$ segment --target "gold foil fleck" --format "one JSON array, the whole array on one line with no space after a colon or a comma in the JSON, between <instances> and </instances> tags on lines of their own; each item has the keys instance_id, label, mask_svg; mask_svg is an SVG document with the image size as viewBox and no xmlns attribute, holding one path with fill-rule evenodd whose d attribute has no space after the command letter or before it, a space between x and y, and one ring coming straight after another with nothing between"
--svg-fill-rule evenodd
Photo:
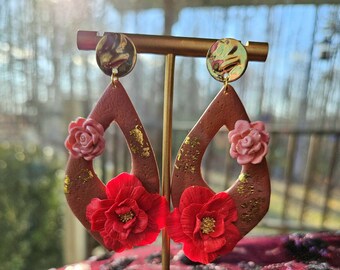
<instances>
[{"instance_id":1,"label":"gold foil fleck","mask_svg":"<svg viewBox=\"0 0 340 270\"><path fill-rule=\"evenodd\" d=\"M237 192L240 194L244 194L245 192L245 186L244 185L241 185L237 186Z\"/></svg>"},{"instance_id":2,"label":"gold foil fleck","mask_svg":"<svg viewBox=\"0 0 340 270\"><path fill-rule=\"evenodd\" d=\"M138 147L132 144L130 144L130 149L133 154L136 154L138 151Z\"/></svg>"},{"instance_id":3,"label":"gold foil fleck","mask_svg":"<svg viewBox=\"0 0 340 270\"><path fill-rule=\"evenodd\" d=\"M83 183L85 183L89 180L90 180L94 177L92 171L88 169L81 169L79 176L78 174L78 179L83 181Z\"/></svg>"},{"instance_id":4,"label":"gold foil fleck","mask_svg":"<svg viewBox=\"0 0 340 270\"><path fill-rule=\"evenodd\" d=\"M241 208L245 209L246 207L247 209L247 204L243 203L242 205L241 203Z\"/></svg>"},{"instance_id":5,"label":"gold foil fleck","mask_svg":"<svg viewBox=\"0 0 340 270\"><path fill-rule=\"evenodd\" d=\"M184 141L185 146L186 145L190 145L193 149L194 148L198 145L200 144L199 139L200 138L195 137L191 139L189 136L187 136Z\"/></svg>"},{"instance_id":6,"label":"gold foil fleck","mask_svg":"<svg viewBox=\"0 0 340 270\"><path fill-rule=\"evenodd\" d=\"M246 173L241 173L238 178L240 182L244 183L247 182L248 182L248 177L249 179L250 175Z\"/></svg>"},{"instance_id":7,"label":"gold foil fleck","mask_svg":"<svg viewBox=\"0 0 340 270\"><path fill-rule=\"evenodd\" d=\"M146 158L150 156L151 154L151 149L148 143L144 141L144 135L142 131L142 127L140 125L136 125L133 129L129 131L130 136L132 136L135 142L135 143L132 142L129 144L131 152L134 154L137 154L144 158Z\"/></svg>"},{"instance_id":8,"label":"gold foil fleck","mask_svg":"<svg viewBox=\"0 0 340 270\"><path fill-rule=\"evenodd\" d=\"M188 163L176 164L174 165L175 169L185 172L189 172L193 174L195 173L196 169L195 165L191 165L191 164L187 162Z\"/></svg>"},{"instance_id":9,"label":"gold foil fleck","mask_svg":"<svg viewBox=\"0 0 340 270\"><path fill-rule=\"evenodd\" d=\"M130 134L134 139L137 142L142 146L144 145L144 138L142 130L141 132L142 128L142 127L138 125L136 125L134 129L130 130Z\"/></svg>"},{"instance_id":10,"label":"gold foil fleck","mask_svg":"<svg viewBox=\"0 0 340 270\"><path fill-rule=\"evenodd\" d=\"M143 149L142 156L145 157L149 157L150 155L150 147L144 147Z\"/></svg>"},{"instance_id":11,"label":"gold foil fleck","mask_svg":"<svg viewBox=\"0 0 340 270\"><path fill-rule=\"evenodd\" d=\"M257 198L253 198L248 201L241 204L241 208L245 210L246 211L241 214L241 221L245 223L252 222L255 217L256 219L260 212L261 206L265 200L264 198L260 197Z\"/></svg>"},{"instance_id":12,"label":"gold foil fleck","mask_svg":"<svg viewBox=\"0 0 340 270\"><path fill-rule=\"evenodd\" d=\"M175 167L175 168L184 172L186 172L195 173L196 171L197 162L199 158L200 152L198 149L193 149L196 145L200 144L198 140L195 136L193 140L189 139L191 138L187 136L184 142L185 145L189 145L192 147L181 148L177 155L176 161L177 160L178 161L176 166Z\"/></svg>"},{"instance_id":13,"label":"gold foil fleck","mask_svg":"<svg viewBox=\"0 0 340 270\"><path fill-rule=\"evenodd\" d=\"M180 150L177 156L177 160L180 161L182 154L184 151L181 147Z\"/></svg>"},{"instance_id":14,"label":"gold foil fleck","mask_svg":"<svg viewBox=\"0 0 340 270\"><path fill-rule=\"evenodd\" d=\"M252 216L247 213L242 213L241 216L241 221L244 223L248 223L252 221Z\"/></svg>"},{"instance_id":15,"label":"gold foil fleck","mask_svg":"<svg viewBox=\"0 0 340 270\"><path fill-rule=\"evenodd\" d=\"M246 197L254 193L254 186L252 185L241 184L237 186L237 192L244 197Z\"/></svg>"},{"instance_id":16,"label":"gold foil fleck","mask_svg":"<svg viewBox=\"0 0 340 270\"><path fill-rule=\"evenodd\" d=\"M241 173L238 179L239 181L237 188L237 192L241 195L245 197L246 197L254 193L254 186L253 184L249 182L250 175L245 173Z\"/></svg>"},{"instance_id":17,"label":"gold foil fleck","mask_svg":"<svg viewBox=\"0 0 340 270\"><path fill-rule=\"evenodd\" d=\"M64 193L67 194L71 191L69 191L70 183L71 183L70 179L68 175L66 175L64 181Z\"/></svg>"},{"instance_id":18,"label":"gold foil fleck","mask_svg":"<svg viewBox=\"0 0 340 270\"><path fill-rule=\"evenodd\" d=\"M199 139L196 137L194 137L190 144L192 148L194 148L198 145L200 145Z\"/></svg>"},{"instance_id":19,"label":"gold foil fleck","mask_svg":"<svg viewBox=\"0 0 340 270\"><path fill-rule=\"evenodd\" d=\"M198 150L196 150L192 157L193 160L196 161L197 161L200 154L200 151Z\"/></svg>"}]
</instances>

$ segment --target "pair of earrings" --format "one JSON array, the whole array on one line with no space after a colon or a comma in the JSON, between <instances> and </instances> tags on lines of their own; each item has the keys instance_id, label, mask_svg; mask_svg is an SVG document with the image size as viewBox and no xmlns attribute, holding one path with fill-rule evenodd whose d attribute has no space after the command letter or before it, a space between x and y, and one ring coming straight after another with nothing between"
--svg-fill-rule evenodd
<instances>
[{"instance_id":1,"label":"pair of earrings","mask_svg":"<svg viewBox=\"0 0 340 270\"><path fill-rule=\"evenodd\" d=\"M223 39L214 43L208 52L207 59L208 70L217 79L224 82L224 86L186 137L176 157L172 177L171 197L174 210L169 214L168 203L164 197L159 195L159 176L154 153L143 126L124 88L118 79L131 71L136 61L136 50L132 42L124 34L106 34L97 45L97 62L106 75L111 75L111 81L87 119L79 118L69 124L69 134L64 144L70 153L64 184L64 189L67 200L73 212L95 239L107 248L118 252L134 247L152 243L157 237L161 229L166 227L170 237L176 242L183 243L183 251L189 259L206 264L231 251L240 239L252 229L260 221L267 211L269 205L270 187L268 170L264 156L267 152L269 137L262 122L250 122L246 112L234 89L228 83L242 76L247 64L247 52L240 42L230 39ZM201 175L201 161L208 145L222 126L226 126L230 130L228 138L231 145L230 154L243 166L240 175L233 185L226 191L215 194L209 187ZM104 185L95 173L92 160L105 150L104 132L112 122L116 123L123 132L131 154L132 164L130 173L122 173Z\"/></svg>"}]
</instances>

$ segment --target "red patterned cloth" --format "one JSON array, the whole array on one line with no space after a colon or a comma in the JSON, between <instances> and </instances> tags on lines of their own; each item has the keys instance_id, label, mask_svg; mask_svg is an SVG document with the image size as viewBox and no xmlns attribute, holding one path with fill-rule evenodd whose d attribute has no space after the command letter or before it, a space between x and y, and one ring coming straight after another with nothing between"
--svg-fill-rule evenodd
<instances>
[{"instance_id":1,"label":"red patterned cloth","mask_svg":"<svg viewBox=\"0 0 340 270\"><path fill-rule=\"evenodd\" d=\"M180 245L171 244L171 261L170 270L184 269L201 269L207 270L212 269L227 270L288 269L292 270L309 269L321 270L332 269L340 269L340 232L337 233L321 233L297 234L275 236L257 237L246 237L239 242L232 252L225 256L219 258L212 263L205 265L194 263L185 257ZM124 251L125 252L109 254L106 257L100 258L93 257L80 263L60 268L58 270L69 270L73 269L82 270L94 270L137 269L141 270L154 269L162 269L161 260L161 247L152 245Z\"/></svg>"}]
</instances>

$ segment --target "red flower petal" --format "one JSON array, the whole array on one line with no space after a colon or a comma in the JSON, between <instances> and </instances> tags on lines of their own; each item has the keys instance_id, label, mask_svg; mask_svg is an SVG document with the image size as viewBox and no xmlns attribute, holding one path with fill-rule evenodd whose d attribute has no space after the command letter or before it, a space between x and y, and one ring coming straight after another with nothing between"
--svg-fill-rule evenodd
<instances>
[{"instance_id":1,"label":"red flower petal","mask_svg":"<svg viewBox=\"0 0 340 270\"><path fill-rule=\"evenodd\" d=\"M88 219L91 223L96 225L95 229L99 232L103 239L105 245L108 249L112 249L119 253L125 249L147 244L152 243L158 236L161 228L165 227L165 220L168 213L168 205L165 198L157 194L152 194L148 193L136 177L127 173L122 173L108 183L106 187L106 192L109 199L105 200L105 205L100 205L99 199L95 199L93 203L88 205ZM94 214L99 217L97 221L92 219ZM129 212L133 213L132 217Z\"/></svg>"},{"instance_id":2,"label":"red flower petal","mask_svg":"<svg viewBox=\"0 0 340 270\"><path fill-rule=\"evenodd\" d=\"M140 210L136 219L136 221L132 230L133 233L139 233L143 232L146 228L148 224L148 215L142 210Z\"/></svg>"},{"instance_id":3,"label":"red flower petal","mask_svg":"<svg viewBox=\"0 0 340 270\"><path fill-rule=\"evenodd\" d=\"M91 216L92 220L91 225L91 230L96 231L98 231L103 230L103 229L105 225L106 219L105 212L103 211L97 211Z\"/></svg>"},{"instance_id":4,"label":"red flower petal","mask_svg":"<svg viewBox=\"0 0 340 270\"><path fill-rule=\"evenodd\" d=\"M116 200L117 195L124 189L126 193L127 191L123 188L130 188L131 191L134 187L142 186L141 182L133 175L124 172L120 174L108 182L106 186L106 193L109 199L113 199Z\"/></svg>"},{"instance_id":5,"label":"red flower petal","mask_svg":"<svg viewBox=\"0 0 340 270\"><path fill-rule=\"evenodd\" d=\"M97 211L97 210L102 208L101 206L101 202L105 201L106 200L101 200L97 198L93 198L89 204L87 205L86 214L87 219L91 219L92 216L95 211Z\"/></svg>"},{"instance_id":6,"label":"red flower petal","mask_svg":"<svg viewBox=\"0 0 340 270\"><path fill-rule=\"evenodd\" d=\"M121 242L111 237L107 233L103 232L102 232L100 233L104 241L105 246L110 250L113 250L117 252L121 252L128 248L128 247Z\"/></svg>"},{"instance_id":7,"label":"red flower petal","mask_svg":"<svg viewBox=\"0 0 340 270\"><path fill-rule=\"evenodd\" d=\"M120 241L124 241L129 237L131 230L131 228L125 229L127 228L122 228L127 224L125 224L118 222L113 222L112 225L112 230L109 230L108 233L111 237ZM105 225L105 227L109 227L111 226L107 225L112 223L109 223ZM133 222L136 220L132 220L129 222Z\"/></svg>"},{"instance_id":8,"label":"red flower petal","mask_svg":"<svg viewBox=\"0 0 340 270\"><path fill-rule=\"evenodd\" d=\"M230 220L230 222L233 222L237 220L237 211L236 206L231 196L226 192L220 192L212 197L209 201L202 209L202 211L218 211L219 214L222 215Z\"/></svg>"},{"instance_id":9,"label":"red flower petal","mask_svg":"<svg viewBox=\"0 0 340 270\"><path fill-rule=\"evenodd\" d=\"M126 232L130 233L128 232L132 229L128 227L127 228L123 226L127 225L131 227L131 222L135 222L135 219L130 220L130 223L124 223L120 221L118 216L115 212L115 207L112 207L108 212L107 210L105 214L106 218L105 227L102 229L104 230L115 238L120 239L126 239L127 237ZM119 234L123 235L124 234L123 238L120 238Z\"/></svg>"},{"instance_id":10,"label":"red flower petal","mask_svg":"<svg viewBox=\"0 0 340 270\"><path fill-rule=\"evenodd\" d=\"M112 225L113 223L106 220L104 229L98 232L102 235L102 236L105 241L104 237L105 235L105 238L109 238L115 241L122 241L124 240L120 232L116 231Z\"/></svg>"},{"instance_id":11,"label":"red flower petal","mask_svg":"<svg viewBox=\"0 0 340 270\"><path fill-rule=\"evenodd\" d=\"M180 219L181 226L184 234L191 238L193 238L193 235L196 227L197 221L196 217L200 210L202 206L203 205L197 204L193 204L188 206L182 211Z\"/></svg>"},{"instance_id":12,"label":"red flower petal","mask_svg":"<svg viewBox=\"0 0 340 270\"><path fill-rule=\"evenodd\" d=\"M155 197L161 197L157 194L149 194L143 186L138 186L133 189L131 193L131 197L135 199L139 206L139 207L145 211L147 211L153 208L154 208L155 205L153 201L157 198Z\"/></svg>"},{"instance_id":13,"label":"red flower petal","mask_svg":"<svg viewBox=\"0 0 340 270\"><path fill-rule=\"evenodd\" d=\"M91 230L98 230L103 226L103 222L106 223L103 220L103 216L105 216L105 211L107 211L112 205L113 201L109 200L101 200L97 198L93 198L88 206L87 205L86 212L86 216L89 221L90 221L91 225Z\"/></svg>"},{"instance_id":14,"label":"red flower petal","mask_svg":"<svg viewBox=\"0 0 340 270\"><path fill-rule=\"evenodd\" d=\"M180 200L179 209L181 213L185 207L190 205L193 204L203 204L209 200L213 195L214 197L214 192L209 189L209 188L198 186L193 186L186 188L182 194Z\"/></svg>"},{"instance_id":15,"label":"red flower petal","mask_svg":"<svg viewBox=\"0 0 340 270\"><path fill-rule=\"evenodd\" d=\"M231 252L234 248L235 246L242 237L239 231L235 225L234 224L230 224L225 227L225 235L226 243L218 252L219 255L225 254Z\"/></svg>"},{"instance_id":16,"label":"red flower petal","mask_svg":"<svg viewBox=\"0 0 340 270\"><path fill-rule=\"evenodd\" d=\"M164 228L166 223L166 219L169 213L169 209L167 201L164 197L154 194L150 194L150 200L154 206L157 205L157 207L150 208L150 209L146 211L148 215L149 219L149 226L153 228L151 229L155 229L157 228L159 230ZM141 207L145 212L145 208Z\"/></svg>"},{"instance_id":17,"label":"red flower petal","mask_svg":"<svg viewBox=\"0 0 340 270\"><path fill-rule=\"evenodd\" d=\"M167 231L169 235L175 242L179 242L182 243L190 240L183 232L180 220L181 216L180 212L179 212L178 208L175 208L174 211L169 214L166 220L167 230Z\"/></svg>"},{"instance_id":18,"label":"red flower petal","mask_svg":"<svg viewBox=\"0 0 340 270\"><path fill-rule=\"evenodd\" d=\"M180 202L179 208L175 208L169 216L167 220L167 227L170 237L176 242L182 242L184 252L191 260L203 263L208 263L214 260L220 255L231 251L236 244L241 238L238 228L231 222L237 221L237 213L236 206L230 195L226 192L222 192L214 195L211 190L201 187L189 187L183 193ZM208 217L214 220L213 224L206 223L204 226L208 226L207 230L204 234L201 228L202 222L206 222L205 217ZM198 198L205 198L199 202ZM210 225L212 230L210 232Z\"/></svg>"},{"instance_id":19,"label":"red flower petal","mask_svg":"<svg viewBox=\"0 0 340 270\"><path fill-rule=\"evenodd\" d=\"M150 244L154 242L158 236L159 235L159 231L144 231L143 233L131 235L131 239L128 240L133 241L133 246L142 246ZM133 240L132 238L133 236Z\"/></svg>"},{"instance_id":20,"label":"red flower petal","mask_svg":"<svg viewBox=\"0 0 340 270\"><path fill-rule=\"evenodd\" d=\"M199 248L191 245L188 245L184 244L183 249L183 250L185 254L189 259L193 261L198 262L205 264L207 264L209 263L218 257L218 255L216 254L210 254L205 252L203 248Z\"/></svg>"},{"instance_id":21,"label":"red flower petal","mask_svg":"<svg viewBox=\"0 0 340 270\"><path fill-rule=\"evenodd\" d=\"M214 232L211 232L209 235L210 237L215 238L220 236L224 234L225 232L225 224L224 219L220 216L218 216L214 219L216 220L215 225Z\"/></svg>"},{"instance_id":22,"label":"red flower petal","mask_svg":"<svg viewBox=\"0 0 340 270\"><path fill-rule=\"evenodd\" d=\"M223 237L220 237L216 238L211 238L205 241L204 242L204 250L206 253L210 253L215 252L221 249L226 243L226 239Z\"/></svg>"}]
</instances>

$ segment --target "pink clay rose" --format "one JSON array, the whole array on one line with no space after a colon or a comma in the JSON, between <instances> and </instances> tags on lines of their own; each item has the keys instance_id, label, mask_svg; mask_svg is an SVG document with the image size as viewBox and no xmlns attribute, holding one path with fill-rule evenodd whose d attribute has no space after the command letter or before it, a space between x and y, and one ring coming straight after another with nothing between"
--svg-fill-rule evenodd
<instances>
[{"instance_id":1,"label":"pink clay rose","mask_svg":"<svg viewBox=\"0 0 340 270\"><path fill-rule=\"evenodd\" d=\"M260 163L268 151L269 134L265 130L265 126L263 122L259 121L249 123L248 121L242 120L238 120L235 124L234 130L230 131L228 135L229 142L231 143L230 154L233 158L237 158L237 162L241 165L247 164L249 163L256 164Z\"/></svg>"},{"instance_id":2,"label":"pink clay rose","mask_svg":"<svg viewBox=\"0 0 340 270\"><path fill-rule=\"evenodd\" d=\"M78 158L82 157L86 160L91 160L100 155L104 151L105 143L103 136L104 134L104 129L101 124L92 119L78 118L76 120L71 122L68 128L69 135L65 141L65 146L69 151L73 158Z\"/></svg>"}]
</instances>

